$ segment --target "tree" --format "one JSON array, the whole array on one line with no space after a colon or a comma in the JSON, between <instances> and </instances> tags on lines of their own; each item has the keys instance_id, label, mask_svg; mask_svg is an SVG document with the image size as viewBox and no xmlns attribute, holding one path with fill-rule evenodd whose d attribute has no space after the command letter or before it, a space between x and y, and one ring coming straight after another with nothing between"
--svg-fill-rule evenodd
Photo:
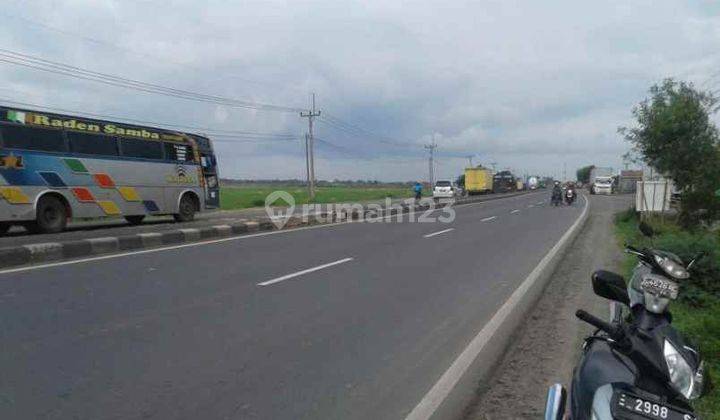
<instances>
[{"instance_id":1,"label":"tree","mask_svg":"<svg viewBox=\"0 0 720 420\"><path fill-rule=\"evenodd\" d=\"M593 165L588 165L577 169L576 173L577 181L582 183L584 184L589 183L590 179L590 175L591 171L596 167Z\"/></svg>"},{"instance_id":2,"label":"tree","mask_svg":"<svg viewBox=\"0 0 720 420\"><path fill-rule=\"evenodd\" d=\"M623 127L618 130L633 146L634 151L643 158L645 162L673 180L675 184L682 192L680 219L684 224L689 225L703 219L715 219L720 212L720 199L713 194L720 184L720 137L717 129L710 120L710 115L718 101L712 94L696 90L692 84L667 79L660 85L654 85L650 90L651 97L644 100L632 110L638 126L631 128Z\"/></svg>"}]
</instances>

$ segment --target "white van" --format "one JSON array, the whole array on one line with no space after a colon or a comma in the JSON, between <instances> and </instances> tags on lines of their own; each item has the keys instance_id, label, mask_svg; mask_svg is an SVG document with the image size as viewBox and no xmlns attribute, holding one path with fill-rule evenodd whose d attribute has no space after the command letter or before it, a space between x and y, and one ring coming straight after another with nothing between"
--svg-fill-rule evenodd
<instances>
[{"instance_id":1,"label":"white van","mask_svg":"<svg viewBox=\"0 0 720 420\"><path fill-rule=\"evenodd\" d=\"M595 178L595 182L592 186L592 194L605 194L609 195L612 194L612 190L613 178L611 177L603 177L599 176Z\"/></svg>"}]
</instances>

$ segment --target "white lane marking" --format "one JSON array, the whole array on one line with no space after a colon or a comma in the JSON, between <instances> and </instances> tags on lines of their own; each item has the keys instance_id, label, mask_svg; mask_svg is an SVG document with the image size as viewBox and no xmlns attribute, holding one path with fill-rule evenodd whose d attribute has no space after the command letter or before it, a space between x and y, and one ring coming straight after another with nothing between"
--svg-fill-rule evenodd
<instances>
[{"instance_id":1,"label":"white lane marking","mask_svg":"<svg viewBox=\"0 0 720 420\"><path fill-rule=\"evenodd\" d=\"M523 282L478 333L415 407L404 420L428 420L447 397L465 373L513 310L517 306L524 295L537 279L544 269L559 251L562 246L569 238L587 212L589 201L585 197L585 206L580 216L526 278Z\"/></svg>"},{"instance_id":2,"label":"white lane marking","mask_svg":"<svg viewBox=\"0 0 720 420\"><path fill-rule=\"evenodd\" d=\"M263 282L256 284L259 286L266 286L281 282L286 280L306 274L321 270L329 267L348 262L353 260L353 258L349 257L329 263L296 272L279 277Z\"/></svg>"},{"instance_id":3,"label":"white lane marking","mask_svg":"<svg viewBox=\"0 0 720 420\"><path fill-rule=\"evenodd\" d=\"M284 230L264 232L252 234L242 234L219 239L149 249L84 258L72 260L19 267L0 270L0 275L4 274L20 272L90 262L136 255L166 251L232 241L250 239L254 238L280 234L286 234L300 231L333 227L355 223L362 223L366 220L352 220L346 221L302 227ZM522 194L514 196L498 198L496 199L473 203L467 203L454 205L454 207L460 207L481 204L489 202L520 198L527 194ZM397 215L386 215L375 220L387 220L397 217ZM142 233L139 235L158 236L161 233L153 232L151 233ZM237 221L238 219L233 218L227 220ZM438 208L433 211L442 210Z\"/></svg>"},{"instance_id":4,"label":"white lane marking","mask_svg":"<svg viewBox=\"0 0 720 420\"><path fill-rule=\"evenodd\" d=\"M544 203L544 201L541 201L536 203L538 205L540 205Z\"/></svg>"},{"instance_id":5,"label":"white lane marking","mask_svg":"<svg viewBox=\"0 0 720 420\"><path fill-rule=\"evenodd\" d=\"M533 208L534 206L534 204L531 204L526 207L530 208Z\"/></svg>"},{"instance_id":6,"label":"white lane marking","mask_svg":"<svg viewBox=\"0 0 720 420\"><path fill-rule=\"evenodd\" d=\"M447 229L424 235L423 236L424 238L428 238L445 233L449 232L454 230L454 228L451 228Z\"/></svg>"},{"instance_id":7,"label":"white lane marking","mask_svg":"<svg viewBox=\"0 0 720 420\"><path fill-rule=\"evenodd\" d=\"M496 216L493 216L489 217L481 219L481 222L484 222L496 219L498 217Z\"/></svg>"},{"instance_id":8,"label":"white lane marking","mask_svg":"<svg viewBox=\"0 0 720 420\"><path fill-rule=\"evenodd\" d=\"M519 213L520 211L519 209L515 209L510 212L512 214Z\"/></svg>"}]
</instances>

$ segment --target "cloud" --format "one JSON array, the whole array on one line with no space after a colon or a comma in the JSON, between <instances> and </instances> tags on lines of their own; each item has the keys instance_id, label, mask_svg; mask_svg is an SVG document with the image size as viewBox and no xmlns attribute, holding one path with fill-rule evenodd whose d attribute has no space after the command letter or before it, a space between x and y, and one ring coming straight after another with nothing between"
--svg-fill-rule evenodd
<instances>
[{"instance_id":1,"label":"cloud","mask_svg":"<svg viewBox=\"0 0 720 420\"><path fill-rule=\"evenodd\" d=\"M39 2L24 8L24 2L10 0L0 13L0 33L7 41L6 48L97 71L198 92L290 106L306 106L309 92L315 91L322 112L381 136L352 134L318 122L318 175L323 178L419 179L427 175L426 153L421 145L435 137L438 143L438 171L446 178L460 173L468 155L525 173L557 173L564 165L570 174L580 165L592 163L618 167L627 145L616 133L617 126L631 124L631 107L645 96L650 85L669 76L690 80L702 87L717 88L719 54L713 52L720 39L720 8L711 2L636 1L583 2L560 0L547 2L515 1L416 1L411 4L382 1L265 1L261 2L189 1L174 2L70 0ZM220 129L303 135L308 122L297 115L223 107L106 86L0 63L0 75L6 82L0 97L71 109ZM299 139L295 142L253 143L218 141L216 145L224 177L304 177L304 151Z\"/></svg>"}]
</instances>

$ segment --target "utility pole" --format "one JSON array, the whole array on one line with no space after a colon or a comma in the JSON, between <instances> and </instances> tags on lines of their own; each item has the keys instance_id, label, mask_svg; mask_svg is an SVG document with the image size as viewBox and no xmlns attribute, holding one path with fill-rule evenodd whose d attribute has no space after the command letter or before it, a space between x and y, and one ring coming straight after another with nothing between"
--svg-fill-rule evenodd
<instances>
[{"instance_id":1,"label":"utility pole","mask_svg":"<svg viewBox=\"0 0 720 420\"><path fill-rule=\"evenodd\" d=\"M434 162L433 164L434 156L434 152L437 147L437 145L434 140L434 135L433 138L433 142L423 147L429 151L429 176L430 188L433 188L434 182Z\"/></svg>"},{"instance_id":2,"label":"utility pole","mask_svg":"<svg viewBox=\"0 0 720 420\"><path fill-rule=\"evenodd\" d=\"M473 161L472 163L473 155L469 155L465 157L468 159L469 163L469 167L472 168L473 166Z\"/></svg>"},{"instance_id":3,"label":"utility pole","mask_svg":"<svg viewBox=\"0 0 720 420\"><path fill-rule=\"evenodd\" d=\"M320 110L316 110L315 105L315 94L312 92L312 108L307 112L300 112L300 116L304 118L308 118L309 128L308 133L306 136L306 165L308 169L308 179L309 199L314 201L315 195L315 182L314 159L314 145L313 126L314 118L320 116L321 112Z\"/></svg>"},{"instance_id":4,"label":"utility pole","mask_svg":"<svg viewBox=\"0 0 720 420\"><path fill-rule=\"evenodd\" d=\"M493 173L497 172L496 171L496 168L497 162L493 161L494 162L490 162L491 165L493 169Z\"/></svg>"},{"instance_id":5,"label":"utility pole","mask_svg":"<svg viewBox=\"0 0 720 420\"><path fill-rule=\"evenodd\" d=\"M310 197L311 194L312 196L312 191L310 189L310 182L311 178L310 165L309 144L309 134L305 133L305 143L306 165L306 177L309 190L308 192Z\"/></svg>"}]
</instances>

